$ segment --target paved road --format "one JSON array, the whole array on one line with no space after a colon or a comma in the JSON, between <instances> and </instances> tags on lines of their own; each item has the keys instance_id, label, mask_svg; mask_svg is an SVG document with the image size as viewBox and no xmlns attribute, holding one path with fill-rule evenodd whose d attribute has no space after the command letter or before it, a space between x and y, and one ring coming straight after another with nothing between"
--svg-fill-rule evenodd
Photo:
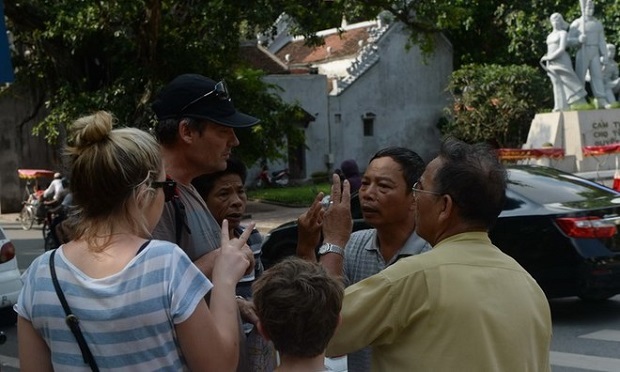
<instances>
[{"instance_id":1,"label":"paved road","mask_svg":"<svg viewBox=\"0 0 620 372\"><path fill-rule=\"evenodd\" d=\"M280 206L272 204L262 203L253 201L249 201L247 206L246 211L250 216L250 220L256 222L257 229L264 235L272 229L286 222L297 219L301 214L308 209L305 207L301 208Z\"/></svg>"},{"instance_id":2,"label":"paved road","mask_svg":"<svg viewBox=\"0 0 620 372\"><path fill-rule=\"evenodd\" d=\"M553 372L603 371L612 372L620 372L620 295L610 300L599 303L587 303L574 298L550 300L553 320L553 338L551 348L551 362ZM0 221L20 253L18 258L20 268L24 269L32 259L43 251L40 226L30 231L23 231L16 222L17 214L0 215ZM249 219L258 222L257 226L261 233L265 233L280 224L297 218L307 208L291 208L254 202L250 202L248 206ZM5 372L19 371L19 362L17 358L16 335L15 326L0 327L9 338L6 344L0 346L0 371Z\"/></svg>"},{"instance_id":3,"label":"paved road","mask_svg":"<svg viewBox=\"0 0 620 372\"><path fill-rule=\"evenodd\" d=\"M248 214L248 218L245 222L253 221L257 223L256 227L262 234L266 234L270 230L286 222L297 219L300 214L307 210L307 208L289 207L254 201L248 201L246 212ZM0 214L0 222L16 222L18 219L18 213L9 213L7 214Z\"/></svg>"}]
</instances>

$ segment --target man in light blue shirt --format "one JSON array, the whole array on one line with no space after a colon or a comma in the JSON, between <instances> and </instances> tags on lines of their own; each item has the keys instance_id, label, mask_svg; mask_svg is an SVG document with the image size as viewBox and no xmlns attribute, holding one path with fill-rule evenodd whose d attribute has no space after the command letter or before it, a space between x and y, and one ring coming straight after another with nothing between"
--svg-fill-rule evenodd
<instances>
[{"instance_id":1,"label":"man in light blue shirt","mask_svg":"<svg viewBox=\"0 0 620 372\"><path fill-rule=\"evenodd\" d=\"M372 157L362 178L359 193L359 199L364 221L374 228L351 233L351 225L346 223L320 226L323 212L316 201L306 213L300 217L299 224L300 234L298 246L298 255L315 261L314 250L320 238L316 236L322 228L324 235L323 244L319 251L319 261L324 264L323 258L328 255L330 263L343 278L345 284L349 286L377 273L396 262L401 258L422 253L431 249L430 245L415 233L415 202L411 188L424 171L425 163L417 153L404 147L389 147L379 151ZM370 371L371 355L371 348L366 348L348 355L348 371ZM343 220L351 220L350 216L343 216Z\"/></svg>"}]
</instances>

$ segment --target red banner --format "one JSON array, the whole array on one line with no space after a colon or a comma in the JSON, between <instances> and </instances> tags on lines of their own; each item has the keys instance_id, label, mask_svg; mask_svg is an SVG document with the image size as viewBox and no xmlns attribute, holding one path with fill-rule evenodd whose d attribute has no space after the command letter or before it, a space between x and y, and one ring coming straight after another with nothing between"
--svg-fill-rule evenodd
<instances>
[{"instance_id":1,"label":"red banner","mask_svg":"<svg viewBox=\"0 0 620 372\"><path fill-rule=\"evenodd\" d=\"M531 149L509 148L501 148L497 150L499 158L502 160L518 160L536 158L563 158L565 155L565 150L562 148L547 148Z\"/></svg>"},{"instance_id":2,"label":"red banner","mask_svg":"<svg viewBox=\"0 0 620 372\"><path fill-rule=\"evenodd\" d=\"M584 156L590 156L603 155L619 153L620 151L620 143L615 143L617 144L613 144L601 146L587 146L583 147L583 152Z\"/></svg>"}]
</instances>

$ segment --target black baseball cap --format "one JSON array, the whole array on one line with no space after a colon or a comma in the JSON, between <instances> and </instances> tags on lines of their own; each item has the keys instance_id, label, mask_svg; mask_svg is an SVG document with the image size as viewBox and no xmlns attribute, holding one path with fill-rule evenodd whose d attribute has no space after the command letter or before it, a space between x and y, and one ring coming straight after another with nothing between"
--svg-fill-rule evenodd
<instances>
[{"instance_id":1,"label":"black baseball cap","mask_svg":"<svg viewBox=\"0 0 620 372\"><path fill-rule=\"evenodd\" d=\"M153 110L157 116L158 120L186 117L208 120L221 125L236 128L250 127L260 122L260 120L236 110L229 95L224 81L217 82L200 74L183 74L174 79L160 91L152 105Z\"/></svg>"}]
</instances>

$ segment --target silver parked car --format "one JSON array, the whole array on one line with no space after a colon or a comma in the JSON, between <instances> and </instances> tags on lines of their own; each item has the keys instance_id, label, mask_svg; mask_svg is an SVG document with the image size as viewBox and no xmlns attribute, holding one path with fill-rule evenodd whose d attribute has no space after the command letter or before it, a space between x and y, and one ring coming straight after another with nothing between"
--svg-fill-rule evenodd
<instances>
[{"instance_id":1,"label":"silver parked car","mask_svg":"<svg viewBox=\"0 0 620 372\"><path fill-rule=\"evenodd\" d=\"M3 229L0 225L0 324L5 325L15 324L18 315L13 311L13 306L17 301L18 296L22 286L21 275L18 268L17 259L15 255L15 248Z\"/></svg>"}]
</instances>

